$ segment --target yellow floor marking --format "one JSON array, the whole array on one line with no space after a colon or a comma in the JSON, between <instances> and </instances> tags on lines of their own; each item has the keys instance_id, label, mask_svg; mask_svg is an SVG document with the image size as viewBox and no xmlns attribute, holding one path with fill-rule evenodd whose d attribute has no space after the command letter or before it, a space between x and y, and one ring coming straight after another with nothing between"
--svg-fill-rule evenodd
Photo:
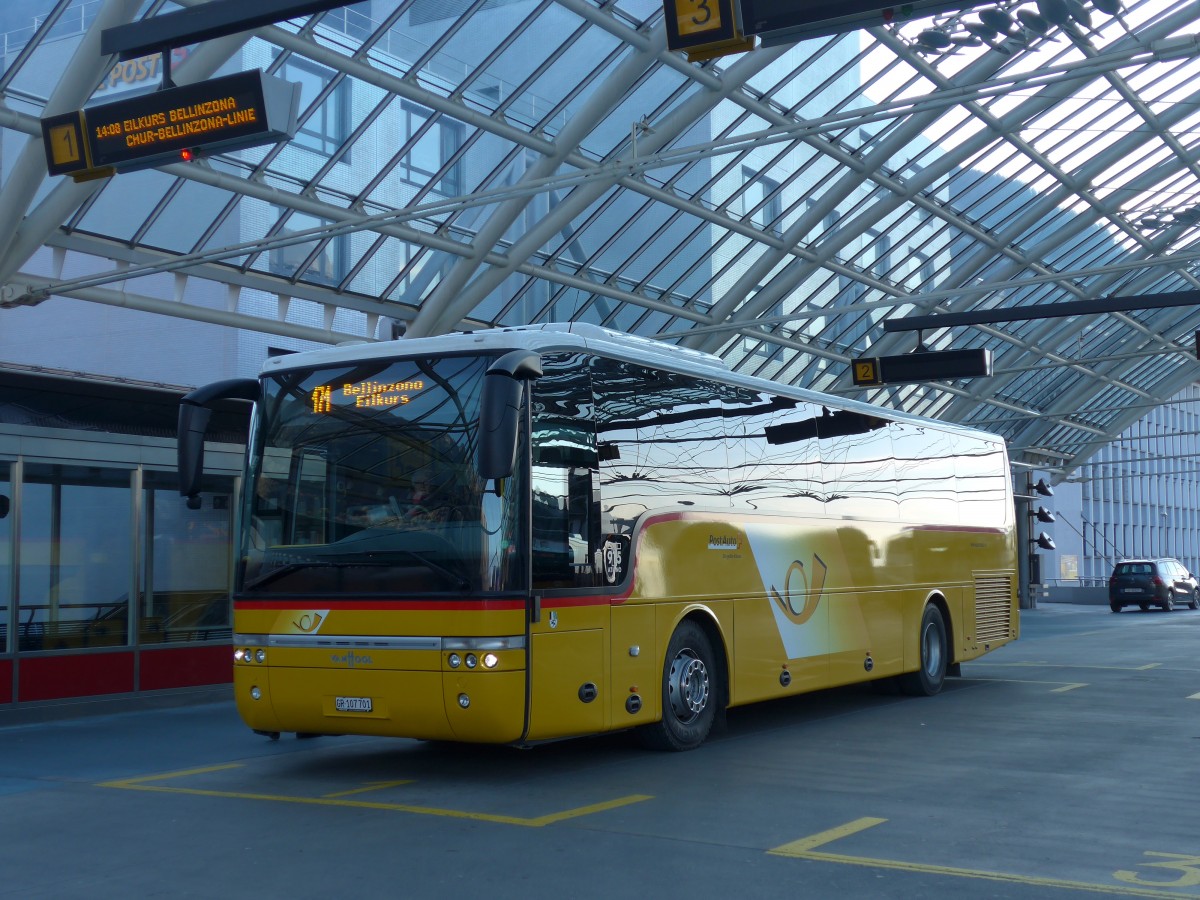
<instances>
[{"instance_id":1,"label":"yellow floor marking","mask_svg":"<svg viewBox=\"0 0 1200 900\"><path fill-rule=\"evenodd\" d=\"M413 783L413 780L398 780L394 781L388 781L372 782L363 787L345 791L331 793L323 795L326 798L335 798L370 792Z\"/></svg>"},{"instance_id":2,"label":"yellow floor marking","mask_svg":"<svg viewBox=\"0 0 1200 900\"><path fill-rule=\"evenodd\" d=\"M932 865L866 857L859 857L825 852L814 849L832 841L883 823L887 819L861 818L845 825L798 840L767 851L771 855L857 866L1018 884L1130 896L1180 899L1196 896L1173 891L1152 890L1125 885L1096 884L1062 879L1046 878L964 868Z\"/></svg>"},{"instance_id":3,"label":"yellow floor marking","mask_svg":"<svg viewBox=\"0 0 1200 900\"><path fill-rule=\"evenodd\" d=\"M138 791L300 804L307 805L357 808L393 811L531 827L540 827L617 808L652 799L651 795L631 795L608 801L531 818L370 801L345 799L336 795L321 797L308 797L188 788L153 783L177 778L238 768L242 764L228 764L98 783L99 787Z\"/></svg>"},{"instance_id":4,"label":"yellow floor marking","mask_svg":"<svg viewBox=\"0 0 1200 900\"><path fill-rule=\"evenodd\" d=\"M806 855L815 848L841 838L864 830L885 823L886 819L880 818L864 817L835 828L786 844L768 851L768 853L776 855L797 856Z\"/></svg>"}]
</instances>

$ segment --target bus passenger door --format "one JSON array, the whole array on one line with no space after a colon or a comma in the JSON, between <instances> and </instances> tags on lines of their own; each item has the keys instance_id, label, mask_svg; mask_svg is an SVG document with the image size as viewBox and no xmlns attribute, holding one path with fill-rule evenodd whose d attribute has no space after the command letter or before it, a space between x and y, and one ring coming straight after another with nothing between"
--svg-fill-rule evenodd
<instances>
[{"instance_id":1,"label":"bus passenger door","mask_svg":"<svg viewBox=\"0 0 1200 900\"><path fill-rule=\"evenodd\" d=\"M597 593L596 552L599 547L599 513L595 489L598 467L590 379L586 356L572 352L542 354L543 375L533 383L530 451L531 575L535 601L531 611L529 665L529 728L526 739L532 741L598 732L608 728L606 647L609 625L609 599Z\"/></svg>"}]
</instances>

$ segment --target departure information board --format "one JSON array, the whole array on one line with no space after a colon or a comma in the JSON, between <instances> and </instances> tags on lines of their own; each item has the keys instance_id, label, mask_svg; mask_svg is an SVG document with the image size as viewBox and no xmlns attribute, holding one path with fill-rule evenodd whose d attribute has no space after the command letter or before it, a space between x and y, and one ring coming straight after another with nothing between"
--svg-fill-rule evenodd
<instances>
[{"instance_id":1,"label":"departure information board","mask_svg":"<svg viewBox=\"0 0 1200 900\"><path fill-rule=\"evenodd\" d=\"M157 166L191 156L288 140L295 133L300 86L279 79L266 77L261 71L248 71L119 100L43 120L42 127L49 173L79 175L127 171Z\"/></svg>"}]
</instances>

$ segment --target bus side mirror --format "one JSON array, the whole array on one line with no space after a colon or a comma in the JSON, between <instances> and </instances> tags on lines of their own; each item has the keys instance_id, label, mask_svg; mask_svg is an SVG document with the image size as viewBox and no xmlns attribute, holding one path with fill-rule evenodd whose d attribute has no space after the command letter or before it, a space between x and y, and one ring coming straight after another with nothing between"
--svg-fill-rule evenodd
<instances>
[{"instance_id":1,"label":"bus side mirror","mask_svg":"<svg viewBox=\"0 0 1200 900\"><path fill-rule=\"evenodd\" d=\"M186 497L188 509L198 509L200 505L199 493L203 476L204 440L211 414L210 404L220 399L241 399L255 401L260 388L256 379L236 378L221 381L193 390L181 398L177 431L177 466L180 494Z\"/></svg>"},{"instance_id":2,"label":"bus side mirror","mask_svg":"<svg viewBox=\"0 0 1200 900\"><path fill-rule=\"evenodd\" d=\"M177 437L177 463L180 495L187 497L187 505L189 509L199 508L199 496L201 481L203 476L204 440L212 409L185 402L180 404Z\"/></svg>"},{"instance_id":3,"label":"bus side mirror","mask_svg":"<svg viewBox=\"0 0 1200 900\"><path fill-rule=\"evenodd\" d=\"M481 479L498 481L512 475L516 464L517 441L524 383L542 375L541 357L532 351L518 350L509 352L492 363L485 374L478 425L478 445L477 466Z\"/></svg>"}]
</instances>

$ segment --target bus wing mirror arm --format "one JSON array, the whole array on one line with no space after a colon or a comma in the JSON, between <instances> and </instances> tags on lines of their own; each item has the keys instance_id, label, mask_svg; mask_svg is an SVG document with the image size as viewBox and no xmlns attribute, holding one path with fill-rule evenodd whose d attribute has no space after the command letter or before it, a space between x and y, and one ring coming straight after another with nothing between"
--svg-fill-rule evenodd
<instances>
[{"instance_id":1,"label":"bus wing mirror arm","mask_svg":"<svg viewBox=\"0 0 1200 900\"><path fill-rule=\"evenodd\" d=\"M259 386L256 379L241 378L219 381L192 391L181 398L177 432L177 464L180 494L187 498L188 509L199 508L199 493L203 476L204 440L212 410L211 403L223 399L243 399L253 401L258 398Z\"/></svg>"},{"instance_id":2,"label":"bus wing mirror arm","mask_svg":"<svg viewBox=\"0 0 1200 900\"><path fill-rule=\"evenodd\" d=\"M498 481L511 476L516 464L517 439L524 384L543 375L541 358L535 351L515 350L504 355L492 363L485 374L478 426L478 450L477 465L481 479Z\"/></svg>"}]
</instances>

